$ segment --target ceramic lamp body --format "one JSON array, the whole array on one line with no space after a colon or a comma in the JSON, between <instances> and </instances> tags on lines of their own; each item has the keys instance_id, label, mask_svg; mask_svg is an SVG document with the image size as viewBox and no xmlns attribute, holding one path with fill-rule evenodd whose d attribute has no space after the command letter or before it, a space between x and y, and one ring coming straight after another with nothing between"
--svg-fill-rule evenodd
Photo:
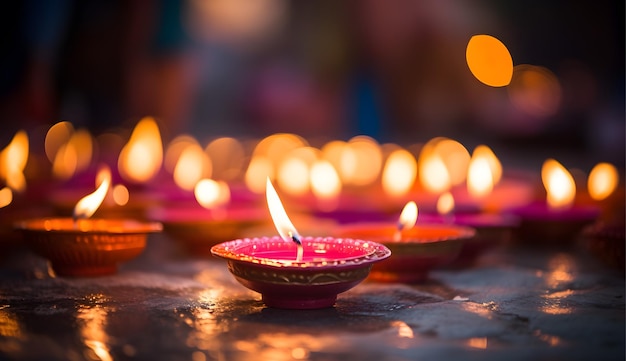
<instances>
[{"instance_id":1,"label":"ceramic lamp body","mask_svg":"<svg viewBox=\"0 0 626 361\"><path fill-rule=\"evenodd\" d=\"M293 309L310 309L330 307L335 303L337 295L354 287L368 276L373 263L387 258L391 253L388 248L374 242L351 239L340 239L329 237L302 237L303 255L302 261L296 261L297 247L294 242L287 242L280 237L249 238L225 242L214 246L211 250L214 255L227 260L229 270L241 284L261 294L264 303L269 307Z\"/></svg>"},{"instance_id":2,"label":"ceramic lamp body","mask_svg":"<svg viewBox=\"0 0 626 361\"><path fill-rule=\"evenodd\" d=\"M388 259L373 266L370 276L371 279L382 282L421 283L426 280L431 269L448 264L454 260L460 253L464 242L475 235L475 230L471 228L453 225L435 224L418 224L414 228L404 231L400 241L393 240L397 229L387 223L364 223L344 226L339 231L339 236L343 237L366 238L383 244L391 250L392 256Z\"/></svg>"},{"instance_id":3,"label":"ceramic lamp body","mask_svg":"<svg viewBox=\"0 0 626 361\"><path fill-rule=\"evenodd\" d=\"M79 220L76 224L72 218L51 218L29 220L18 223L17 228L22 231L27 245L37 254L49 260L55 273L61 276L73 276L86 277L112 274L116 272L118 263L130 260L141 254L146 245L147 234L160 231L162 226L157 223L143 223L127 220L111 220L97 219Z\"/></svg>"}]
</instances>

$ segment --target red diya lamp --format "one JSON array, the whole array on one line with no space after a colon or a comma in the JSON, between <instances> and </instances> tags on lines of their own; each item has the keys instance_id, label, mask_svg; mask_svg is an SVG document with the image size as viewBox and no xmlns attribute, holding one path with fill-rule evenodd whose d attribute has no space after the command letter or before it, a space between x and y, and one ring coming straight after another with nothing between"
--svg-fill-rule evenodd
<instances>
[{"instance_id":1,"label":"red diya lamp","mask_svg":"<svg viewBox=\"0 0 626 361\"><path fill-rule=\"evenodd\" d=\"M149 214L149 218L162 223L165 233L175 240L183 245L190 254L205 256L210 255L211 247L221 242L242 237L247 229L261 225L267 222L266 212L252 203L239 201L231 201L230 194L230 188L226 182L207 179L201 179L194 188L195 202L181 202L152 210Z\"/></svg>"},{"instance_id":2,"label":"red diya lamp","mask_svg":"<svg viewBox=\"0 0 626 361\"><path fill-rule=\"evenodd\" d=\"M450 224L426 223L415 226L418 213L416 203L411 201L405 206L395 227L388 223L357 223L341 227L338 231L339 236L369 239L381 243L386 246L392 251L392 255L389 259L374 265L369 279L382 282L419 283L425 281L431 269L448 264L453 261L460 253L464 242L474 236L475 232L472 228Z\"/></svg>"},{"instance_id":3,"label":"red diya lamp","mask_svg":"<svg viewBox=\"0 0 626 361\"><path fill-rule=\"evenodd\" d=\"M104 199L112 180L109 168L103 168L97 175L101 180L97 189L80 200L75 207L73 217L69 218L44 218L25 220L16 224L16 228L22 232L27 245L37 254L49 260L53 269L58 276L98 276L116 273L118 264L132 259L139 255L146 246L147 234L161 231L161 225L155 222L145 223L127 219L90 219Z\"/></svg>"},{"instance_id":4,"label":"red diya lamp","mask_svg":"<svg viewBox=\"0 0 626 361\"><path fill-rule=\"evenodd\" d=\"M310 309L330 307L334 305L338 294L353 288L368 276L373 263L383 260L391 255L391 251L386 247L374 242L349 238L317 237L301 237L288 217L276 192L268 178L266 184L266 195L270 213L280 236L241 239L225 242L212 247L211 251L214 255L227 261L229 270L241 284L261 294L263 302L269 307L293 309Z\"/></svg>"},{"instance_id":5,"label":"red diya lamp","mask_svg":"<svg viewBox=\"0 0 626 361\"><path fill-rule=\"evenodd\" d=\"M554 159L547 159L542 166L542 180L547 195L545 201L531 203L525 206L514 209L512 213L520 218L520 225L516 231L516 237L520 242L539 245L572 244L585 226L595 221L600 214L600 210L597 206L589 205L575 205L576 187L574 179L567 169Z\"/></svg>"}]
</instances>

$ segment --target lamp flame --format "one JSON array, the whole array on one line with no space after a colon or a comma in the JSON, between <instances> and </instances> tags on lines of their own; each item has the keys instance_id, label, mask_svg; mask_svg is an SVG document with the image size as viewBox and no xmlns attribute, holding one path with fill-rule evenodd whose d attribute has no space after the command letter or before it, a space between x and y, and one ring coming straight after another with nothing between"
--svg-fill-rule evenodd
<instances>
[{"instance_id":1,"label":"lamp flame","mask_svg":"<svg viewBox=\"0 0 626 361\"><path fill-rule=\"evenodd\" d=\"M394 241L400 241L402 232L405 229L409 229L413 228L417 220L418 214L418 209L416 203L413 201L409 201L404 207L401 213L397 224L397 228L396 232L394 236Z\"/></svg>"},{"instance_id":2,"label":"lamp flame","mask_svg":"<svg viewBox=\"0 0 626 361\"><path fill-rule=\"evenodd\" d=\"M310 173L311 189L313 193L317 198L327 200L332 199L336 199L342 188L342 184L337 172L330 162L326 161L319 161L314 163Z\"/></svg>"},{"instance_id":3,"label":"lamp flame","mask_svg":"<svg viewBox=\"0 0 626 361\"><path fill-rule=\"evenodd\" d=\"M477 198L484 197L492 192L494 185L494 179L491 168L487 159L480 156L474 156L470 161L467 178L467 188L470 195Z\"/></svg>"},{"instance_id":4,"label":"lamp flame","mask_svg":"<svg viewBox=\"0 0 626 361\"><path fill-rule=\"evenodd\" d=\"M446 192L442 194L441 195L438 199L436 207L439 214L443 216L448 215L453 212L453 211L455 207L455 203L453 195L449 192Z\"/></svg>"},{"instance_id":5,"label":"lamp flame","mask_svg":"<svg viewBox=\"0 0 626 361\"><path fill-rule=\"evenodd\" d=\"M420 181L426 190L432 193L440 193L448 190L451 186L449 173L443 160L437 155L432 155L426 157L420 161L419 176Z\"/></svg>"},{"instance_id":6,"label":"lamp flame","mask_svg":"<svg viewBox=\"0 0 626 361\"><path fill-rule=\"evenodd\" d=\"M8 187L15 191L21 192L25 190L26 186L26 182L23 171L27 163L29 152L29 140L25 131L19 130L15 135L9 144L0 153L0 176L5 180Z\"/></svg>"},{"instance_id":7,"label":"lamp flame","mask_svg":"<svg viewBox=\"0 0 626 361\"><path fill-rule=\"evenodd\" d=\"M6 207L7 206L12 202L13 198L13 194L10 188L8 187L3 187L0 191L0 208Z\"/></svg>"},{"instance_id":8,"label":"lamp flame","mask_svg":"<svg viewBox=\"0 0 626 361\"><path fill-rule=\"evenodd\" d=\"M588 191L591 198L598 201L605 199L615 190L619 182L619 175L616 167L609 163L598 163L591 171L588 178Z\"/></svg>"},{"instance_id":9,"label":"lamp flame","mask_svg":"<svg viewBox=\"0 0 626 361\"><path fill-rule=\"evenodd\" d=\"M293 225L286 212L278 195L269 178L267 176L266 185L266 198L271 217L280 236L286 241L293 241L299 244L300 242L300 235Z\"/></svg>"},{"instance_id":10,"label":"lamp flame","mask_svg":"<svg viewBox=\"0 0 626 361\"><path fill-rule=\"evenodd\" d=\"M543 184L547 193L547 201L549 208L555 210L566 209L572 206L576 192L574 179L567 169L557 161L553 159L547 159L543 164L541 173Z\"/></svg>"},{"instance_id":11,"label":"lamp flame","mask_svg":"<svg viewBox=\"0 0 626 361\"><path fill-rule=\"evenodd\" d=\"M135 127L128 142L121 151L118 161L118 168L122 176L127 180L144 183L154 177L159 170L161 166L163 158L163 150L159 128L155 120L150 117L145 117Z\"/></svg>"},{"instance_id":12,"label":"lamp flame","mask_svg":"<svg viewBox=\"0 0 626 361\"><path fill-rule=\"evenodd\" d=\"M230 189L227 183L222 181L217 181L210 179L202 179L195 185L194 194L197 201L201 206L207 209L211 209L215 207L224 205L230 202Z\"/></svg>"},{"instance_id":13,"label":"lamp flame","mask_svg":"<svg viewBox=\"0 0 626 361\"><path fill-rule=\"evenodd\" d=\"M390 154L385 164L381 180L383 189L386 193L392 196L401 196L407 193L414 184L417 174L417 163L414 156L409 152L403 149L399 149Z\"/></svg>"},{"instance_id":14,"label":"lamp flame","mask_svg":"<svg viewBox=\"0 0 626 361\"><path fill-rule=\"evenodd\" d=\"M74 219L87 218L91 217L102 203L109 189L111 182L111 173L108 167L104 166L99 171L95 179L100 179L101 181L96 190L92 193L79 200L74 209L73 216Z\"/></svg>"}]
</instances>

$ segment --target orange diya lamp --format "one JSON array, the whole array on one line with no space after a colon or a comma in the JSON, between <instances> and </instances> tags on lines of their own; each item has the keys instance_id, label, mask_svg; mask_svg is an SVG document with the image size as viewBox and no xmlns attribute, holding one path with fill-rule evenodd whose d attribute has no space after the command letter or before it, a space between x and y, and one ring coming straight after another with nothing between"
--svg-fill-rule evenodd
<instances>
[{"instance_id":1,"label":"orange diya lamp","mask_svg":"<svg viewBox=\"0 0 626 361\"><path fill-rule=\"evenodd\" d=\"M572 244L585 226L596 221L600 214L600 209L592 205L576 205L574 201L576 196L576 185L574 179L570 173L564 166L554 159L547 159L543 164L541 172L542 181L546 191L546 201L536 202L512 210L513 214L520 217L520 225L517 229L517 237L519 241L536 245Z\"/></svg>"},{"instance_id":2,"label":"orange diya lamp","mask_svg":"<svg viewBox=\"0 0 626 361\"><path fill-rule=\"evenodd\" d=\"M106 166L98 172L99 185L95 191L81 199L76 205L74 209L73 217L63 218L45 218L25 220L17 223L15 227L21 231L27 244L34 252L50 261L52 268L57 275L84 277L108 275L116 273L118 264L132 259L141 254L146 245L147 234L161 231L161 224L154 222L141 222L128 219L100 219L90 218L96 211L105 198L111 183L111 172Z\"/></svg>"},{"instance_id":3,"label":"orange diya lamp","mask_svg":"<svg viewBox=\"0 0 626 361\"><path fill-rule=\"evenodd\" d=\"M378 242L386 246L392 251L392 255L389 259L374 265L369 279L382 282L418 283L426 281L430 270L451 263L459 254L465 241L472 238L475 234L475 229L468 227L452 224L432 223L417 223L418 210L415 202L409 201L403 209L396 226L388 223L357 223L343 226L338 231L338 236L368 239Z\"/></svg>"},{"instance_id":4,"label":"orange diya lamp","mask_svg":"<svg viewBox=\"0 0 626 361\"><path fill-rule=\"evenodd\" d=\"M349 290L364 280L368 275L373 263L386 259L391 253L388 248L378 243L359 239L347 238L301 236L290 220L269 178L266 179L266 197L269 210L279 236L267 237L245 238L221 243L212 247L211 251L214 255L227 261L229 270L241 284L261 294L263 302L270 307L294 309L309 309L329 307L333 306L339 293Z\"/></svg>"}]
</instances>

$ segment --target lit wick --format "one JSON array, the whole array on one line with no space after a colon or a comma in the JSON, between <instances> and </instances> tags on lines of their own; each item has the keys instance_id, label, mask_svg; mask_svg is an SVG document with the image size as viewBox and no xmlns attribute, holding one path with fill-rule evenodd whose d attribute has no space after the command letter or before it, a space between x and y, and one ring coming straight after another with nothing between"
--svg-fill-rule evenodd
<instances>
[{"instance_id":1,"label":"lit wick","mask_svg":"<svg viewBox=\"0 0 626 361\"><path fill-rule=\"evenodd\" d=\"M268 176L266 183L266 197L269 210L275 226L282 239L286 241L292 240L297 246L296 262L301 262L303 258L303 248L300 236L288 217L280 199Z\"/></svg>"},{"instance_id":2,"label":"lit wick","mask_svg":"<svg viewBox=\"0 0 626 361\"><path fill-rule=\"evenodd\" d=\"M413 201L409 201L405 206L402 211L397 224L397 228L395 233L393 239L396 242L400 241L402 237L402 231L407 228L409 229L415 226L418 214L418 209L416 203Z\"/></svg>"},{"instance_id":3,"label":"lit wick","mask_svg":"<svg viewBox=\"0 0 626 361\"><path fill-rule=\"evenodd\" d=\"M101 204L103 201L108 191L111 181L111 174L109 168L103 165L99 171L96 177L98 185L97 189L92 193L79 200L74 208L72 216L75 228L77 228L79 218L80 219L86 219L92 216Z\"/></svg>"}]
</instances>

